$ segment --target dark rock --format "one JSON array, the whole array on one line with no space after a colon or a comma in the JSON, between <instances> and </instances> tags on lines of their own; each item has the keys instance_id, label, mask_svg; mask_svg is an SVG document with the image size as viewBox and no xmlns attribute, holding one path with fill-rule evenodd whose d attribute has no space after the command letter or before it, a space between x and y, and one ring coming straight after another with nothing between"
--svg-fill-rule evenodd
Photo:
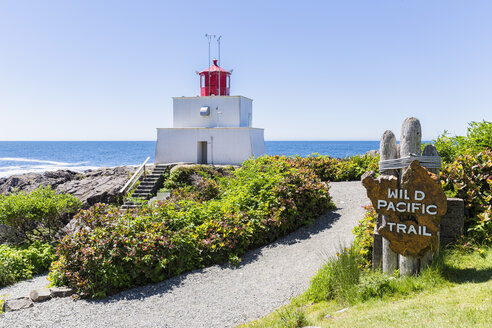
<instances>
[{"instance_id":1,"label":"dark rock","mask_svg":"<svg viewBox=\"0 0 492 328\"><path fill-rule=\"evenodd\" d=\"M46 288L40 288L38 289L32 290L29 295L30 299L34 302L40 302L45 301L51 298L51 294L50 289Z\"/></svg>"},{"instance_id":2,"label":"dark rock","mask_svg":"<svg viewBox=\"0 0 492 328\"><path fill-rule=\"evenodd\" d=\"M3 311L6 312L10 312L19 310L32 307L34 306L34 304L29 298L25 297L20 297L22 298L17 298L6 300L5 301L3 305Z\"/></svg>"},{"instance_id":3,"label":"dark rock","mask_svg":"<svg viewBox=\"0 0 492 328\"><path fill-rule=\"evenodd\" d=\"M29 192L34 190L42 186L50 186L55 189L59 185L67 182L75 178L79 174L73 171L67 170L59 170L54 172L36 173L29 173L21 175L15 175L8 178L2 183L0 185L0 193L9 194L16 190Z\"/></svg>"},{"instance_id":4,"label":"dark rock","mask_svg":"<svg viewBox=\"0 0 492 328\"><path fill-rule=\"evenodd\" d=\"M51 293L51 297L55 298L56 297L68 297L74 294L75 293L74 289L73 289L69 287L53 287L55 288L50 288Z\"/></svg>"},{"instance_id":5,"label":"dark rock","mask_svg":"<svg viewBox=\"0 0 492 328\"><path fill-rule=\"evenodd\" d=\"M375 156L379 155L379 150L369 150L371 151L367 151L365 154L365 155L373 157L377 157Z\"/></svg>"},{"instance_id":6,"label":"dark rock","mask_svg":"<svg viewBox=\"0 0 492 328\"><path fill-rule=\"evenodd\" d=\"M42 186L50 186L57 191L71 194L79 198L84 203L83 207L87 208L96 203L109 203L113 202L117 199L119 190L123 187L135 170L136 168L132 166L121 166L123 167L105 168L90 170L80 173L68 170L60 170L52 172L38 173L30 173L8 177L0 180L0 193L9 194L16 190L30 192Z\"/></svg>"},{"instance_id":7,"label":"dark rock","mask_svg":"<svg viewBox=\"0 0 492 328\"><path fill-rule=\"evenodd\" d=\"M56 190L60 192L72 194L81 200L84 204L84 208L87 208L97 203L110 203L116 201L119 194L119 190L124 186L134 172L136 167L116 167L114 168L105 168L94 170L87 170L84 174L79 176L78 179L73 179L57 186Z\"/></svg>"}]
</instances>

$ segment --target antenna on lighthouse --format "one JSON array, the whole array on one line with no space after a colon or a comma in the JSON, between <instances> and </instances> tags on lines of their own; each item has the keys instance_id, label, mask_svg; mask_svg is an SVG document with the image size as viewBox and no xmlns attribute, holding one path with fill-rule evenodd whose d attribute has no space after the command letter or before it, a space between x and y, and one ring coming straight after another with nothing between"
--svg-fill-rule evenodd
<instances>
[{"instance_id":1,"label":"antenna on lighthouse","mask_svg":"<svg viewBox=\"0 0 492 328\"><path fill-rule=\"evenodd\" d=\"M210 46L212 37L215 38L216 38L216 35L205 34L205 36L208 40L208 68L209 66L208 75L208 86L209 84L208 91L208 96L210 96Z\"/></svg>"},{"instance_id":2,"label":"antenna on lighthouse","mask_svg":"<svg viewBox=\"0 0 492 328\"><path fill-rule=\"evenodd\" d=\"M218 36L217 40L218 46L218 59L219 67L221 66L220 63L220 41L222 37L223 36ZM218 81L219 87L219 97L221 94L221 72L219 69L219 77Z\"/></svg>"}]
</instances>

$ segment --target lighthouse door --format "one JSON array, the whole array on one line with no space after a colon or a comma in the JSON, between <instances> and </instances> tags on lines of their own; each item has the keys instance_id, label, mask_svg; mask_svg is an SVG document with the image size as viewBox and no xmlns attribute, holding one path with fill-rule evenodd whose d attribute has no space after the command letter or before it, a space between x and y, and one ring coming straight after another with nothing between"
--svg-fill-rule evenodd
<instances>
[{"instance_id":1,"label":"lighthouse door","mask_svg":"<svg viewBox=\"0 0 492 328\"><path fill-rule=\"evenodd\" d=\"M208 163L207 156L207 142L205 141L201 142L198 142L197 153L197 163L200 164L206 164Z\"/></svg>"}]
</instances>

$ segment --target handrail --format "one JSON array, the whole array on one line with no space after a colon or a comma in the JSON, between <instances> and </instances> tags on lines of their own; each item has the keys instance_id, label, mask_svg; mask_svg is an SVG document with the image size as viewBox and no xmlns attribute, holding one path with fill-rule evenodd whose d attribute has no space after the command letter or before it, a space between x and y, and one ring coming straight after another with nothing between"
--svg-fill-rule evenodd
<instances>
[{"instance_id":1,"label":"handrail","mask_svg":"<svg viewBox=\"0 0 492 328\"><path fill-rule=\"evenodd\" d=\"M146 163L150 160L150 157L147 157L147 159L140 166L137 170L123 187L120 189L119 193L122 194L126 194L126 192L132 188L139 179L141 175L145 173L145 167Z\"/></svg>"}]
</instances>

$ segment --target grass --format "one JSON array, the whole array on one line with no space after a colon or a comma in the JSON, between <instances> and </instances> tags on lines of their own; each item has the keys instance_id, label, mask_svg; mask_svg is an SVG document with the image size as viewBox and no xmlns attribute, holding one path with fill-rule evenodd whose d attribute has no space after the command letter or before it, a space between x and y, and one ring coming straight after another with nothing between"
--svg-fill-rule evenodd
<instances>
[{"instance_id":1,"label":"grass","mask_svg":"<svg viewBox=\"0 0 492 328\"><path fill-rule=\"evenodd\" d=\"M292 300L290 304L261 319L240 327L301 327L310 325L324 327L489 327L492 320L492 247L487 247L481 253L458 250L446 250L436 265L418 276L410 277L386 276L380 273L361 272L358 281L354 280L353 262L358 261L356 254L349 250L344 251L338 258L325 264L312 280L310 288L303 294Z\"/></svg>"},{"instance_id":2,"label":"grass","mask_svg":"<svg viewBox=\"0 0 492 328\"><path fill-rule=\"evenodd\" d=\"M3 313L3 305L5 301L5 300L8 295L0 295L0 314Z\"/></svg>"}]
</instances>

